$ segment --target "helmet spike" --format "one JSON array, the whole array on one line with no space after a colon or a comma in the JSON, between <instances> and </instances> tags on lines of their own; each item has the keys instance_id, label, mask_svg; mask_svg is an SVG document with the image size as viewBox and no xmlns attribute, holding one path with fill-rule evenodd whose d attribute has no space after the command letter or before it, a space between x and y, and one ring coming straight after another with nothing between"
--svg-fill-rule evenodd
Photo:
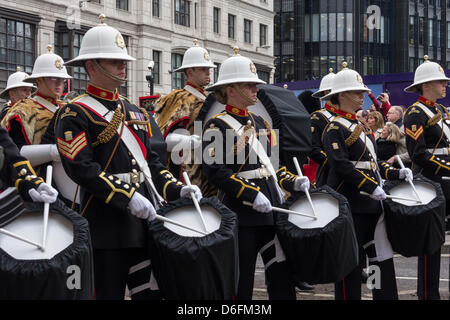
<instances>
[{"instance_id":1,"label":"helmet spike","mask_svg":"<svg viewBox=\"0 0 450 320\"><path fill-rule=\"evenodd\" d=\"M101 14L99 15L100 23L101 25L105 25L106 16L105 14Z\"/></svg>"},{"instance_id":2,"label":"helmet spike","mask_svg":"<svg viewBox=\"0 0 450 320\"><path fill-rule=\"evenodd\" d=\"M333 73L333 68L329 68L329 73Z\"/></svg>"},{"instance_id":3,"label":"helmet spike","mask_svg":"<svg viewBox=\"0 0 450 320\"><path fill-rule=\"evenodd\" d=\"M47 44L47 47L48 53L52 53L53 46L49 44L48 46Z\"/></svg>"},{"instance_id":4,"label":"helmet spike","mask_svg":"<svg viewBox=\"0 0 450 320\"><path fill-rule=\"evenodd\" d=\"M283 87L284 89L288 89L288 85L286 84L284 84Z\"/></svg>"},{"instance_id":5,"label":"helmet spike","mask_svg":"<svg viewBox=\"0 0 450 320\"><path fill-rule=\"evenodd\" d=\"M198 46L198 41L199 40L195 39L193 41L194 46Z\"/></svg>"},{"instance_id":6,"label":"helmet spike","mask_svg":"<svg viewBox=\"0 0 450 320\"><path fill-rule=\"evenodd\" d=\"M19 72L21 71L21 67L19 66L17 66L16 71Z\"/></svg>"},{"instance_id":7,"label":"helmet spike","mask_svg":"<svg viewBox=\"0 0 450 320\"><path fill-rule=\"evenodd\" d=\"M235 46L233 49L234 53L235 56L239 55L239 47Z\"/></svg>"},{"instance_id":8,"label":"helmet spike","mask_svg":"<svg viewBox=\"0 0 450 320\"><path fill-rule=\"evenodd\" d=\"M345 70L346 69L348 68L348 64L345 60L342 64L342 66Z\"/></svg>"},{"instance_id":9,"label":"helmet spike","mask_svg":"<svg viewBox=\"0 0 450 320\"><path fill-rule=\"evenodd\" d=\"M426 55L425 54L424 59L425 62L429 62L429 57L430 56Z\"/></svg>"}]
</instances>

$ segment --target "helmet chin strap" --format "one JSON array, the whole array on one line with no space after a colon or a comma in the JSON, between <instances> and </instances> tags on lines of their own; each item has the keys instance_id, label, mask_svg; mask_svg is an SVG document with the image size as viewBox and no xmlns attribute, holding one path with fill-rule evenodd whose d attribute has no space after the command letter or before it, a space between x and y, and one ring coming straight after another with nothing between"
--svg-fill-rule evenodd
<instances>
[{"instance_id":1,"label":"helmet chin strap","mask_svg":"<svg viewBox=\"0 0 450 320\"><path fill-rule=\"evenodd\" d=\"M347 92L345 92L345 96L356 105L359 106L361 105L360 101L351 97L351 95Z\"/></svg>"},{"instance_id":2,"label":"helmet chin strap","mask_svg":"<svg viewBox=\"0 0 450 320\"><path fill-rule=\"evenodd\" d=\"M237 83L234 83L232 86L238 91L239 95L249 102L252 105L256 103L257 101L257 99L252 99L242 91L242 90Z\"/></svg>"},{"instance_id":3,"label":"helmet chin strap","mask_svg":"<svg viewBox=\"0 0 450 320\"><path fill-rule=\"evenodd\" d=\"M96 68L98 68L100 71L102 73L109 78L115 81L117 81L121 83L124 83L128 80L125 78L120 78L112 74L101 66L98 62L97 60L92 60Z\"/></svg>"},{"instance_id":4,"label":"helmet chin strap","mask_svg":"<svg viewBox=\"0 0 450 320\"><path fill-rule=\"evenodd\" d=\"M46 82L44 78L41 78L41 83L43 83L43 86L46 88L47 92L51 94L51 98L53 98L57 100L59 99L60 95L59 95L49 88L49 87Z\"/></svg>"}]
</instances>

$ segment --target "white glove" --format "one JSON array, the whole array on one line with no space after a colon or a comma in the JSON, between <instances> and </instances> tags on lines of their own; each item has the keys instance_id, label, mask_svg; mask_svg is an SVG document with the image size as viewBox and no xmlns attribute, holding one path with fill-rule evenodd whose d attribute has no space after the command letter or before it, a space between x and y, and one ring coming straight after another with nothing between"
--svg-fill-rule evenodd
<instances>
[{"instance_id":1,"label":"white glove","mask_svg":"<svg viewBox=\"0 0 450 320\"><path fill-rule=\"evenodd\" d=\"M407 168L404 168L399 170L399 178L401 179L405 179L407 181L412 181L413 179L413 174L411 169Z\"/></svg>"},{"instance_id":2,"label":"white glove","mask_svg":"<svg viewBox=\"0 0 450 320\"><path fill-rule=\"evenodd\" d=\"M42 183L38 186L37 190L33 188L31 188L28 192L31 198L34 202L39 202L52 203L56 201L58 194L57 190L55 189L51 186L46 183Z\"/></svg>"},{"instance_id":3,"label":"white glove","mask_svg":"<svg viewBox=\"0 0 450 320\"><path fill-rule=\"evenodd\" d=\"M190 149L188 150L197 148L202 145L201 144L201 138L197 135L187 135L175 133L171 133L166 137L167 151L171 152L175 149L177 150Z\"/></svg>"},{"instance_id":4,"label":"white glove","mask_svg":"<svg viewBox=\"0 0 450 320\"><path fill-rule=\"evenodd\" d=\"M272 211L272 207L271 203L267 197L261 192L258 192L258 193L253 203L253 209L259 212L266 213L268 213Z\"/></svg>"},{"instance_id":5,"label":"white glove","mask_svg":"<svg viewBox=\"0 0 450 320\"><path fill-rule=\"evenodd\" d=\"M138 192L135 192L131 199L129 203L129 207L132 214L138 218L143 219L147 219L150 221L154 220L156 217L156 212L154 207L150 201Z\"/></svg>"},{"instance_id":6,"label":"white glove","mask_svg":"<svg viewBox=\"0 0 450 320\"><path fill-rule=\"evenodd\" d=\"M198 186L194 185L190 185L190 186L183 186L180 192L180 197L186 197L191 198L191 192L194 192L195 194L196 199L199 201L203 198L202 193Z\"/></svg>"},{"instance_id":7,"label":"white glove","mask_svg":"<svg viewBox=\"0 0 450 320\"><path fill-rule=\"evenodd\" d=\"M310 187L310 182L308 177L304 176L297 178L294 183L294 189L295 191L299 191L306 192Z\"/></svg>"},{"instance_id":8,"label":"white glove","mask_svg":"<svg viewBox=\"0 0 450 320\"><path fill-rule=\"evenodd\" d=\"M370 196L372 199L377 200L384 200L388 197L387 196L385 192L381 187L377 186L377 187Z\"/></svg>"}]
</instances>

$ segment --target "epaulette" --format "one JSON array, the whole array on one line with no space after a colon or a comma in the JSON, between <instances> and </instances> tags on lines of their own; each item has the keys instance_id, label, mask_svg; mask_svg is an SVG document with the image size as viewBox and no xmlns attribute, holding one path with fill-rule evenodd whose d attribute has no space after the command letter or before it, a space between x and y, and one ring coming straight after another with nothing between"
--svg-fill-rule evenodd
<instances>
[{"instance_id":1,"label":"epaulette","mask_svg":"<svg viewBox=\"0 0 450 320\"><path fill-rule=\"evenodd\" d=\"M333 130L339 130L339 126L333 123L330 123L327 127L327 132L329 132Z\"/></svg>"},{"instance_id":2,"label":"epaulette","mask_svg":"<svg viewBox=\"0 0 450 320\"><path fill-rule=\"evenodd\" d=\"M119 98L126 100L128 103L132 104L132 103L129 98L125 96L119 95Z\"/></svg>"}]
</instances>

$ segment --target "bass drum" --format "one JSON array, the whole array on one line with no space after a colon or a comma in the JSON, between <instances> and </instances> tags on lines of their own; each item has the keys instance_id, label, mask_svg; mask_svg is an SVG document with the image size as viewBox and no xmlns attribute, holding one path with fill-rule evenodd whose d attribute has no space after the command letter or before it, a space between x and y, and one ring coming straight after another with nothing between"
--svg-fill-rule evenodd
<instances>
[{"instance_id":1,"label":"bass drum","mask_svg":"<svg viewBox=\"0 0 450 320\"><path fill-rule=\"evenodd\" d=\"M410 201L387 199L384 201L386 214L385 214L387 234L394 251L406 257L419 256L436 252L442 245L445 241L445 197L440 184L430 180L421 175L416 175L413 182L423 204L420 204ZM416 199L412 187L406 181L387 181L384 186L384 189L388 194L405 198Z\"/></svg>"},{"instance_id":2,"label":"bass drum","mask_svg":"<svg viewBox=\"0 0 450 320\"><path fill-rule=\"evenodd\" d=\"M343 278L358 265L358 244L348 203L345 197L325 185L320 188L310 192L317 216L317 220L306 217L289 214L277 213L276 219L277 233L288 262L293 270L296 280L316 284L333 283ZM296 194L284 203L283 207L305 214L315 215L305 195Z\"/></svg>"},{"instance_id":3,"label":"bass drum","mask_svg":"<svg viewBox=\"0 0 450 320\"><path fill-rule=\"evenodd\" d=\"M34 246L6 235L0 233L0 300L9 299L13 300L22 299L30 300L41 299L62 300L93 299L94 286L93 277L93 264L91 243L87 220L64 205L61 200L57 200L50 208L48 220L47 240L44 252ZM8 231L24 237L36 243L42 243L43 209L43 204L31 203L25 203L25 212L7 224L2 227Z\"/></svg>"},{"instance_id":4,"label":"bass drum","mask_svg":"<svg viewBox=\"0 0 450 320\"><path fill-rule=\"evenodd\" d=\"M204 236L198 233L165 222L154 220L149 225L149 243L150 257L159 287L163 294L164 298L171 300L229 300L235 297L237 290L238 274L238 253L237 220L236 214L225 206L215 197L201 199L200 204L209 235ZM191 199L182 198L169 203L158 211L159 214L183 224L199 230L204 231L203 225Z\"/></svg>"}]
</instances>

